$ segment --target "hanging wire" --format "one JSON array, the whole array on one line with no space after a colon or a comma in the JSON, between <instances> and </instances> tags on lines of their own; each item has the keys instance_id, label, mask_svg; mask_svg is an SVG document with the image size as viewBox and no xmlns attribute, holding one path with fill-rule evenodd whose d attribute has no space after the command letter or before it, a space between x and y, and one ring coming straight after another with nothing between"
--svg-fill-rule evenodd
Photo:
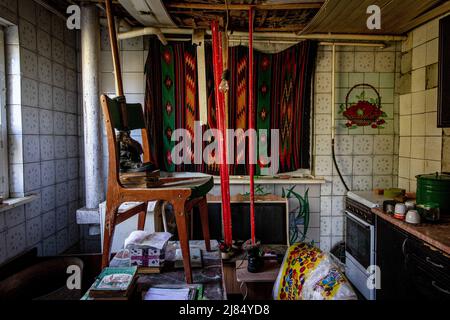
<instances>
[{"instance_id":1,"label":"hanging wire","mask_svg":"<svg viewBox=\"0 0 450 320\"><path fill-rule=\"evenodd\" d=\"M228 31L229 21L229 13L228 0L225 0L226 14L226 20L225 31L227 39L228 42L229 39Z\"/></svg>"}]
</instances>

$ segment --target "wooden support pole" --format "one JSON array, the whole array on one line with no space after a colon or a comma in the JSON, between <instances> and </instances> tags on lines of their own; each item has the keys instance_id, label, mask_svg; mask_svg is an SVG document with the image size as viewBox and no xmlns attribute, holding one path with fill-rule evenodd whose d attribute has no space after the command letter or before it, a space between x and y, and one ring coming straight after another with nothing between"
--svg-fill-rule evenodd
<instances>
[{"instance_id":1,"label":"wooden support pole","mask_svg":"<svg viewBox=\"0 0 450 320\"><path fill-rule=\"evenodd\" d=\"M128 128L128 120L126 108L126 101L124 95L121 69L119 53L115 22L114 17L112 13L112 5L111 0L105 0L105 7L107 18L109 35L111 48L114 71L116 91L116 96L121 98L121 105L122 125L124 128Z\"/></svg>"},{"instance_id":2,"label":"wooden support pole","mask_svg":"<svg viewBox=\"0 0 450 320\"><path fill-rule=\"evenodd\" d=\"M199 117L200 122L203 126L207 124L207 115L208 117L207 108L207 87L206 72L205 49L205 34L204 30L195 30L192 39L192 43L196 44L197 52L197 71L198 83Z\"/></svg>"}]
</instances>

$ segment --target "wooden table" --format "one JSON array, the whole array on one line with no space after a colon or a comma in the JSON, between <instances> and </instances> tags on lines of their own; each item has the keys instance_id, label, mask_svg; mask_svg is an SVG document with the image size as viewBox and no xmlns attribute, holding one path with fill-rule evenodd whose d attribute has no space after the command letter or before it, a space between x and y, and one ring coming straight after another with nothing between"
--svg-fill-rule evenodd
<instances>
[{"instance_id":1,"label":"wooden table","mask_svg":"<svg viewBox=\"0 0 450 320\"><path fill-rule=\"evenodd\" d=\"M215 240L211 240L211 252L206 251L205 245L203 240L199 241L189 241L190 248L199 247L202 251L203 268L193 268L193 280L194 284L203 284L204 298L211 300L226 300L226 292L223 277L223 267L220 253L218 249L218 242ZM186 284L184 270L172 268L176 249L179 248L179 241L175 242L169 242L166 251L166 266L160 274L139 275L137 282L137 290L138 297L141 297L141 293L148 290L151 286L168 284L175 285L177 284L182 285Z\"/></svg>"},{"instance_id":2,"label":"wooden table","mask_svg":"<svg viewBox=\"0 0 450 320\"><path fill-rule=\"evenodd\" d=\"M243 250L241 253L237 254L230 259L223 260L223 267L224 279L226 290L228 295L242 295L240 286L242 284L238 282L236 278L236 261L241 260L247 260L247 255ZM261 246L265 252L272 252L278 254L284 255L287 250L288 246L286 245L269 245L265 244Z\"/></svg>"},{"instance_id":3,"label":"wooden table","mask_svg":"<svg viewBox=\"0 0 450 320\"><path fill-rule=\"evenodd\" d=\"M243 284L247 289L246 299L251 300L268 300L272 299L272 294L273 286L275 282L279 272L281 265L276 261L272 260L268 260L264 261L264 266L262 271L258 273L251 273L247 271L248 261L246 260L237 260L236 263L236 277L237 281Z\"/></svg>"}]
</instances>

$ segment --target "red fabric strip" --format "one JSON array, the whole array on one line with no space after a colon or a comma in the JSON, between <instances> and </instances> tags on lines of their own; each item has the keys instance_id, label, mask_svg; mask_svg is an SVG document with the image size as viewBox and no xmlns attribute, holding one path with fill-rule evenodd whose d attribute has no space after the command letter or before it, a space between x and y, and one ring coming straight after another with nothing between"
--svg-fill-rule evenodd
<instances>
[{"instance_id":1,"label":"red fabric strip","mask_svg":"<svg viewBox=\"0 0 450 320\"><path fill-rule=\"evenodd\" d=\"M254 90L253 57L253 8L250 8L249 11L249 115L250 113L249 122L249 129L251 130L255 128L255 119L254 96ZM256 243L255 230L255 198L254 189L255 159L255 143L253 135L250 135L249 140L249 153L250 193L250 211L251 231L251 235L252 243L255 244Z\"/></svg>"},{"instance_id":2,"label":"red fabric strip","mask_svg":"<svg viewBox=\"0 0 450 320\"><path fill-rule=\"evenodd\" d=\"M232 236L231 215L229 186L229 175L227 161L226 139L225 108L224 94L219 89L220 84L223 71L222 42L218 27L218 22L214 20L211 24L213 44L213 63L215 87L216 107L217 124L221 135L218 142L221 159L220 169L221 181L222 209L224 232L224 239L226 244L230 246L232 245Z\"/></svg>"}]
</instances>

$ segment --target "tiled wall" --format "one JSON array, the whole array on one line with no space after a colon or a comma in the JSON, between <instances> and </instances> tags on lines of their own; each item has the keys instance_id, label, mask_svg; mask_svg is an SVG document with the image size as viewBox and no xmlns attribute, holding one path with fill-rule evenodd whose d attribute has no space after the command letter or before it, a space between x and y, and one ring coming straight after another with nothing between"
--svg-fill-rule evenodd
<instances>
[{"instance_id":1,"label":"tiled wall","mask_svg":"<svg viewBox=\"0 0 450 320\"><path fill-rule=\"evenodd\" d=\"M443 149L442 168L442 172L450 172L450 129L447 128L447 129L442 130L444 131L443 142Z\"/></svg>"},{"instance_id":2,"label":"tiled wall","mask_svg":"<svg viewBox=\"0 0 450 320\"><path fill-rule=\"evenodd\" d=\"M348 91L354 84L366 82L375 86L382 96L383 107L389 115L385 129L374 130L370 128L351 130L340 128L344 118L337 114L337 158L349 186L352 190L369 190L376 187L390 187L397 184L398 150L398 108L399 102L396 85L400 69L400 44L394 44L384 50L358 47L339 47L337 55L337 109ZM333 167L331 154L331 47L320 47L315 85L315 111L314 162L316 176L325 176L330 183L320 186L298 185L295 190L303 194L306 188L310 188L311 217L310 228L307 235L307 241L313 241L327 251L344 237L344 221L343 214L345 190ZM121 54L125 91L128 101L143 103L145 93L143 68L147 54L146 44L141 37L121 42ZM103 27L101 47L101 92L113 94L114 90L111 56L106 29ZM265 191L281 195L284 186L263 185ZM231 194L248 192L248 188L241 186L231 186ZM219 193L216 186L212 193ZM107 160L105 147L105 166Z\"/></svg>"},{"instance_id":3,"label":"tiled wall","mask_svg":"<svg viewBox=\"0 0 450 320\"><path fill-rule=\"evenodd\" d=\"M310 214L309 226L306 235L305 242L311 242L318 246L320 245L320 184L312 185L266 184L262 185L256 184L262 189L264 193L268 193L282 196L284 190L286 192L291 189L303 197L308 189L308 195ZM249 194L249 186L245 185L230 185L230 195L233 196L239 194ZM298 213L299 205L298 201L293 197L288 200L289 204L289 214L291 219ZM210 193L214 195L219 195L221 194L219 185L215 185ZM298 225L297 227L302 235L304 231L303 225Z\"/></svg>"},{"instance_id":4,"label":"tiled wall","mask_svg":"<svg viewBox=\"0 0 450 320\"><path fill-rule=\"evenodd\" d=\"M120 52L122 67L125 94L128 102L135 102L143 104L145 96L145 82L144 67L148 52L147 41L141 37L120 42ZM310 226L307 235L307 241L314 241L314 243L319 244L320 238L320 189L319 185L299 185L293 190L302 195L308 187L309 188L311 217ZM101 92L114 96L115 91L110 47L106 28L102 28L101 35L101 55L100 59L101 83ZM264 185L263 187L265 192L281 195L283 188L287 190L291 186L287 185ZM248 187L235 185L231 187L231 195L248 192ZM104 137L105 167L107 169L107 159L106 136ZM135 132L132 136L140 142L140 132ZM216 186L212 192L214 194L220 194L220 189ZM290 199L293 211L295 201Z\"/></svg>"},{"instance_id":5,"label":"tiled wall","mask_svg":"<svg viewBox=\"0 0 450 320\"><path fill-rule=\"evenodd\" d=\"M416 174L440 172L442 168L443 134L442 129L437 128L437 97L438 75L438 33L439 23L437 19L414 30L408 34L408 40L403 43L402 47L400 113L400 137L399 186L411 191L416 191Z\"/></svg>"},{"instance_id":6,"label":"tiled wall","mask_svg":"<svg viewBox=\"0 0 450 320\"><path fill-rule=\"evenodd\" d=\"M62 252L79 240L79 233L75 218L76 211L80 206L79 190L82 186L79 173L79 109L77 43L77 34L66 29L64 21L31 0L0 0L1 16L17 25L6 29L7 75L8 79L7 88L10 177L10 190L13 197L35 193L39 195L38 199L31 203L0 214L0 263L20 253L27 248L37 247L41 255L52 255Z\"/></svg>"},{"instance_id":7,"label":"tiled wall","mask_svg":"<svg viewBox=\"0 0 450 320\"><path fill-rule=\"evenodd\" d=\"M398 151L397 147L398 133L398 98L396 85L399 71L399 44L394 43L385 49L362 47L336 47L336 54L336 150L336 158L347 185L352 190L365 191L375 189L395 186L398 162ZM325 177L329 182L321 187L321 209L320 242L321 248L327 250L344 238L344 219L343 215L345 188L338 175L333 164L331 147L332 117L332 51L331 47L321 46L318 54L315 85L314 140L314 155L315 175ZM373 129L369 126L356 129L348 129L343 125L347 122L338 112L340 104L345 103L346 95L353 86L361 83L366 83L375 87L381 95L382 107L388 115L384 129ZM365 88L366 95L375 96L374 91ZM355 93L360 94L361 90Z\"/></svg>"}]
</instances>

